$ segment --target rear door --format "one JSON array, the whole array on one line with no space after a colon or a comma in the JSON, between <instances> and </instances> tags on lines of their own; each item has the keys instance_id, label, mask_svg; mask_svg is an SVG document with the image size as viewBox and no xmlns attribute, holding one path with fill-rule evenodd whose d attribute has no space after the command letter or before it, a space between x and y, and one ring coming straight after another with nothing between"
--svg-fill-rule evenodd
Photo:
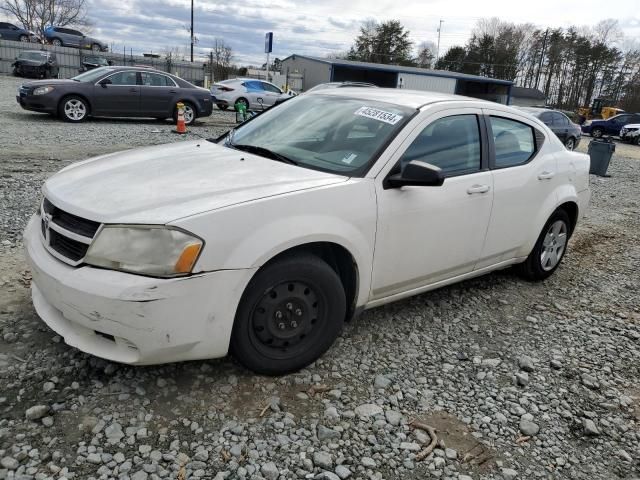
<instances>
[{"instance_id":1,"label":"rear door","mask_svg":"<svg viewBox=\"0 0 640 480\"><path fill-rule=\"evenodd\" d=\"M14 25L4 22L0 22L0 38L4 40L11 40L15 41L19 40L19 33L18 35L19 30Z\"/></svg>"},{"instance_id":2,"label":"rear door","mask_svg":"<svg viewBox=\"0 0 640 480\"><path fill-rule=\"evenodd\" d=\"M566 143L569 133L570 122L566 116L558 112L551 112L553 120L553 131L563 143Z\"/></svg>"},{"instance_id":3,"label":"rear door","mask_svg":"<svg viewBox=\"0 0 640 480\"><path fill-rule=\"evenodd\" d=\"M136 71L130 70L124 70L109 75L96 83L93 88L93 114L97 116L140 116L140 87L139 75ZM111 83L106 85L101 85L100 82L105 79L109 79Z\"/></svg>"},{"instance_id":4,"label":"rear door","mask_svg":"<svg viewBox=\"0 0 640 480\"><path fill-rule=\"evenodd\" d=\"M175 99L179 92L179 88L173 80L166 75L153 72L140 72L141 82L141 96L140 111L142 116L155 116L164 118L168 117L171 113L175 104Z\"/></svg>"},{"instance_id":5,"label":"rear door","mask_svg":"<svg viewBox=\"0 0 640 480\"><path fill-rule=\"evenodd\" d=\"M529 243L535 240L546 219L539 226L541 213L555 206L555 190L560 181L557 169L556 156L552 153L544 153L543 145L547 137L526 117L507 112L483 108L491 145L490 167L493 175L494 201L485 244L477 269L503 262L529 253Z\"/></svg>"},{"instance_id":6,"label":"rear door","mask_svg":"<svg viewBox=\"0 0 640 480\"><path fill-rule=\"evenodd\" d=\"M606 134L611 135L619 135L620 131L624 125L629 124L632 118L632 115L627 114L624 114L613 117L606 123Z\"/></svg>"}]
</instances>

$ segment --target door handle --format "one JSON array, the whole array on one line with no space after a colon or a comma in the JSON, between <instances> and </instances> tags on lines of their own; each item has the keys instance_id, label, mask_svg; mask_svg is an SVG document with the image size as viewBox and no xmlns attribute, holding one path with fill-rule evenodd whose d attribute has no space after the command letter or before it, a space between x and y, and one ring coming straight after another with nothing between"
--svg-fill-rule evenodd
<instances>
[{"instance_id":1,"label":"door handle","mask_svg":"<svg viewBox=\"0 0 640 480\"><path fill-rule=\"evenodd\" d=\"M474 194L479 194L486 193L490 190L490 186L488 185L481 185L477 184L472 186L467 189L467 193L471 195Z\"/></svg>"},{"instance_id":2,"label":"door handle","mask_svg":"<svg viewBox=\"0 0 640 480\"><path fill-rule=\"evenodd\" d=\"M174 94L177 93L176 90L170 90L169 92L170 94Z\"/></svg>"},{"instance_id":3,"label":"door handle","mask_svg":"<svg viewBox=\"0 0 640 480\"><path fill-rule=\"evenodd\" d=\"M541 180L547 180L552 179L555 175L555 173L553 172L547 171L543 171L538 175L538 179Z\"/></svg>"},{"instance_id":4,"label":"door handle","mask_svg":"<svg viewBox=\"0 0 640 480\"><path fill-rule=\"evenodd\" d=\"M132 93L137 93L138 90L135 88L130 88L129 92L130 91Z\"/></svg>"}]
</instances>

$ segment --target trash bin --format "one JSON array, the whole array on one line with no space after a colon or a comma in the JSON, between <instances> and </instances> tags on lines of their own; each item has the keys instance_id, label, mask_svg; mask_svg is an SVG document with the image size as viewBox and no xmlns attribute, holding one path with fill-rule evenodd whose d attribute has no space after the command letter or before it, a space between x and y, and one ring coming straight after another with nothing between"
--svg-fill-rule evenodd
<instances>
[{"instance_id":1,"label":"trash bin","mask_svg":"<svg viewBox=\"0 0 640 480\"><path fill-rule=\"evenodd\" d=\"M609 138L598 138L593 140L589 143L588 150L590 158L590 168L589 173L595 174L599 176L607 176L607 172L610 161L615 149L615 143Z\"/></svg>"}]
</instances>

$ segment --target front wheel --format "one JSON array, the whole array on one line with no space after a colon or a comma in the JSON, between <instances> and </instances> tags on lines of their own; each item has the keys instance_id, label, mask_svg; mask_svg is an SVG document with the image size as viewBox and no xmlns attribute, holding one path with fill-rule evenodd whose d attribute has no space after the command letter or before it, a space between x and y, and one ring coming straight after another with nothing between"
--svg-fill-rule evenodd
<instances>
[{"instance_id":1,"label":"front wheel","mask_svg":"<svg viewBox=\"0 0 640 480\"><path fill-rule=\"evenodd\" d=\"M54 38L51 43L52 43L53 47L54 46L60 47L64 45L63 44L61 40L57 38Z\"/></svg>"},{"instance_id":2,"label":"front wheel","mask_svg":"<svg viewBox=\"0 0 640 480\"><path fill-rule=\"evenodd\" d=\"M100 45L94 43L94 44L91 45L91 50L94 52L100 52L101 50L101 49Z\"/></svg>"},{"instance_id":3,"label":"front wheel","mask_svg":"<svg viewBox=\"0 0 640 480\"><path fill-rule=\"evenodd\" d=\"M554 273L565 255L570 234L570 219L565 210L559 209L551 216L545 225L532 251L525 262L517 266L519 272L524 278L534 281L544 280Z\"/></svg>"},{"instance_id":4,"label":"front wheel","mask_svg":"<svg viewBox=\"0 0 640 480\"><path fill-rule=\"evenodd\" d=\"M218 103L217 108L223 111L225 111L229 108L228 105L225 105L219 104Z\"/></svg>"},{"instance_id":5,"label":"front wheel","mask_svg":"<svg viewBox=\"0 0 640 480\"><path fill-rule=\"evenodd\" d=\"M25 35L20 35L19 40L21 42L30 42L29 36Z\"/></svg>"},{"instance_id":6,"label":"front wheel","mask_svg":"<svg viewBox=\"0 0 640 480\"><path fill-rule=\"evenodd\" d=\"M237 99L235 103L234 104L234 108L237 112L238 110L238 106L244 106L245 113L249 108L249 103L247 99L240 97L242 98Z\"/></svg>"},{"instance_id":7,"label":"front wheel","mask_svg":"<svg viewBox=\"0 0 640 480\"><path fill-rule=\"evenodd\" d=\"M232 353L244 366L260 374L279 375L299 370L317 359L333 344L343 325L346 309L345 293L340 279L334 270L325 262L316 256L305 254L283 258L263 267L250 282L242 297L236 314L230 347Z\"/></svg>"},{"instance_id":8,"label":"front wheel","mask_svg":"<svg viewBox=\"0 0 640 480\"><path fill-rule=\"evenodd\" d=\"M59 116L66 121L74 123L78 123L83 121L87 118L89 111L89 107L87 103L83 98L76 96L68 96L61 101L59 107Z\"/></svg>"}]
</instances>

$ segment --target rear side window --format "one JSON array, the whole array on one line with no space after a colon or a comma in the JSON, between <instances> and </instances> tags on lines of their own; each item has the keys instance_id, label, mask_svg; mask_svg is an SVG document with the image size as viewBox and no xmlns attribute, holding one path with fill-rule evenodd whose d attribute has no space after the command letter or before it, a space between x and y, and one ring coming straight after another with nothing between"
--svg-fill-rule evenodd
<instances>
[{"instance_id":1,"label":"rear side window","mask_svg":"<svg viewBox=\"0 0 640 480\"><path fill-rule=\"evenodd\" d=\"M141 75L143 85L165 87L165 86L174 87L175 85L172 80L168 77L164 75L153 73L142 72Z\"/></svg>"},{"instance_id":2,"label":"rear side window","mask_svg":"<svg viewBox=\"0 0 640 480\"><path fill-rule=\"evenodd\" d=\"M248 81L244 83L245 87L250 91L263 91L262 84L262 82L256 81Z\"/></svg>"},{"instance_id":3,"label":"rear side window","mask_svg":"<svg viewBox=\"0 0 640 480\"><path fill-rule=\"evenodd\" d=\"M400 160L403 166L410 161L419 160L436 166L442 169L445 174L450 176L479 171L481 166L481 146L478 119L475 114L449 116L438 119L431 123L424 129L407 149Z\"/></svg>"},{"instance_id":4,"label":"rear side window","mask_svg":"<svg viewBox=\"0 0 640 480\"><path fill-rule=\"evenodd\" d=\"M495 168L499 168L510 167L524 164L532 157L535 152L535 146L534 131L533 127L518 121L501 117L490 116L490 122L495 148Z\"/></svg>"},{"instance_id":5,"label":"rear side window","mask_svg":"<svg viewBox=\"0 0 640 480\"><path fill-rule=\"evenodd\" d=\"M553 115L553 124L556 126L565 126L569 124L569 121L567 117L562 114L554 112Z\"/></svg>"}]
</instances>

